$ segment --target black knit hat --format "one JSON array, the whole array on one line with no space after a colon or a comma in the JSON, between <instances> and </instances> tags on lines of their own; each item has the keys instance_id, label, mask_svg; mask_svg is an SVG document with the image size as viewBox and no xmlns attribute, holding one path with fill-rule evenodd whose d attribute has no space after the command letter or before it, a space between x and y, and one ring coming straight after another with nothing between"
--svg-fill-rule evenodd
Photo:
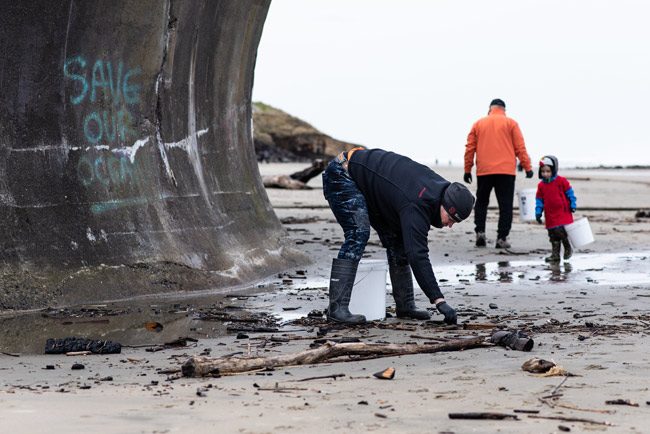
<instances>
[{"instance_id":1,"label":"black knit hat","mask_svg":"<svg viewBox=\"0 0 650 434\"><path fill-rule=\"evenodd\" d=\"M455 222L459 222L465 219L470 215L474 205L475 199L471 192L462 184L454 181L445 191L442 200L442 205L447 212Z\"/></svg>"},{"instance_id":2,"label":"black knit hat","mask_svg":"<svg viewBox=\"0 0 650 434\"><path fill-rule=\"evenodd\" d=\"M504 101L500 99L496 98L498 99L493 99L490 104L490 106L500 106L504 108L506 107L506 105Z\"/></svg>"}]
</instances>

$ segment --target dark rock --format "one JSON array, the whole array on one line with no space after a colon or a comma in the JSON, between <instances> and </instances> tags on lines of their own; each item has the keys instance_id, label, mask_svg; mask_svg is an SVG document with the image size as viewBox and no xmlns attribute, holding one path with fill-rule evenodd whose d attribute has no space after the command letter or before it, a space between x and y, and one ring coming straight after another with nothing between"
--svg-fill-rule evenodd
<instances>
[{"instance_id":1,"label":"dark rock","mask_svg":"<svg viewBox=\"0 0 650 434\"><path fill-rule=\"evenodd\" d=\"M45 354L64 354L69 352L88 351L97 354L116 354L121 352L121 344L110 341L96 340L72 337L57 339L47 339L45 347Z\"/></svg>"}]
</instances>

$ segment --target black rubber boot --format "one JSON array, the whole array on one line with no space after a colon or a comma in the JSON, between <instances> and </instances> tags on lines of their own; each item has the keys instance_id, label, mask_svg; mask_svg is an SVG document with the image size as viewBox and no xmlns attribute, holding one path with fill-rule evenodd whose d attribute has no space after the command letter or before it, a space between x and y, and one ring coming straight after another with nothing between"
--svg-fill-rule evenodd
<instances>
[{"instance_id":1,"label":"black rubber boot","mask_svg":"<svg viewBox=\"0 0 650 434\"><path fill-rule=\"evenodd\" d=\"M560 252L561 242L559 241L553 241L551 242L552 246L552 251L550 256L546 258L545 259L546 262L559 262L560 260Z\"/></svg>"},{"instance_id":2,"label":"black rubber boot","mask_svg":"<svg viewBox=\"0 0 650 434\"><path fill-rule=\"evenodd\" d=\"M414 293L411 269L408 264L403 266L390 266L389 269L393 295L396 305L396 314L398 318L408 318L420 320L426 320L430 319L429 311L417 309L414 300Z\"/></svg>"},{"instance_id":3,"label":"black rubber boot","mask_svg":"<svg viewBox=\"0 0 650 434\"><path fill-rule=\"evenodd\" d=\"M564 252L563 256L564 260L567 260L571 258L573 251L569 240L568 237L566 237L562 239L562 244L564 248Z\"/></svg>"},{"instance_id":4,"label":"black rubber boot","mask_svg":"<svg viewBox=\"0 0 650 434\"><path fill-rule=\"evenodd\" d=\"M358 262L342 259L334 258L332 264L329 291L329 306L327 316L328 320L345 323L355 324L364 323L366 320L365 316L350 313L349 308L349 304L356 274L358 266Z\"/></svg>"},{"instance_id":5,"label":"black rubber boot","mask_svg":"<svg viewBox=\"0 0 650 434\"><path fill-rule=\"evenodd\" d=\"M486 245L487 240L485 232L477 232L476 235L476 244L475 242L476 247L485 247Z\"/></svg>"}]
</instances>

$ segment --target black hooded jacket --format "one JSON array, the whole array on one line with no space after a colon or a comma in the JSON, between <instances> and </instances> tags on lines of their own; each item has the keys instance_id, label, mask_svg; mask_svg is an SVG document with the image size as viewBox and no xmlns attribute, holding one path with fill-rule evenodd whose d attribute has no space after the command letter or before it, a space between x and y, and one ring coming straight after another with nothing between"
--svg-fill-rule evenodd
<instances>
[{"instance_id":1,"label":"black hooded jacket","mask_svg":"<svg viewBox=\"0 0 650 434\"><path fill-rule=\"evenodd\" d=\"M428 233L431 225L441 229L440 205L445 191L450 183L429 168L406 157L379 149L354 151L348 164L348 172L366 199L371 225L379 232L386 231L401 236L407 257L419 285L431 301L443 297L437 282L429 260Z\"/></svg>"}]
</instances>

